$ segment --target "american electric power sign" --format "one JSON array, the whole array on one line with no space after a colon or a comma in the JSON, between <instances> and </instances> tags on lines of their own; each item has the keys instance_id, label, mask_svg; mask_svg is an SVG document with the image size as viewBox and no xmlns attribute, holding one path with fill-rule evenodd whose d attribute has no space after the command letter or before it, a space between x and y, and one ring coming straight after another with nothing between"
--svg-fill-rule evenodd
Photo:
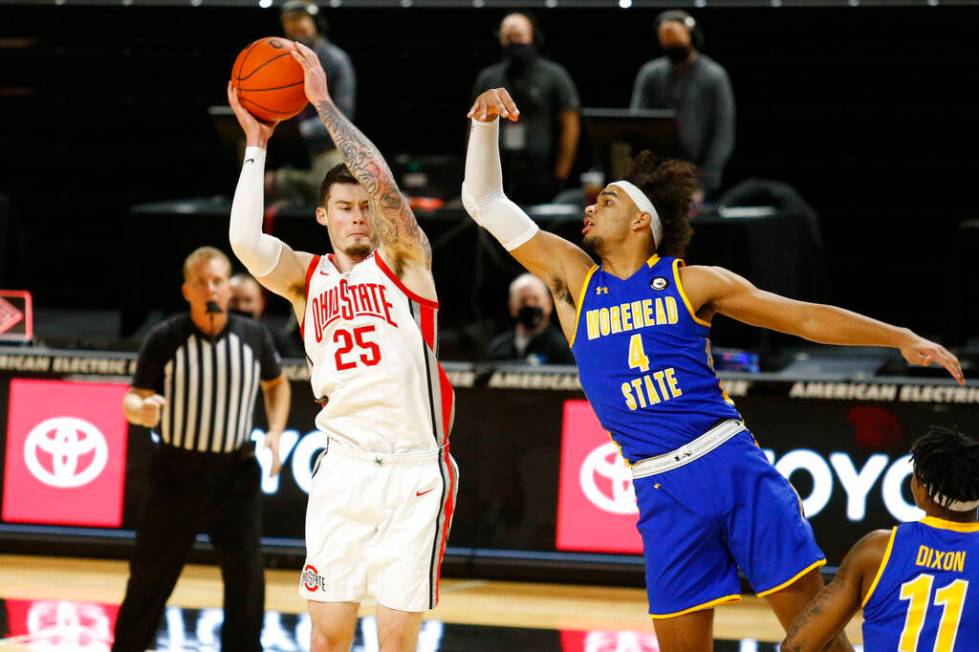
<instances>
[{"instance_id":1,"label":"american electric power sign","mask_svg":"<svg viewBox=\"0 0 979 652\"><path fill-rule=\"evenodd\" d=\"M122 526L127 434L121 406L126 384L12 378L10 386L1 519L8 523L19 523L116 528ZM637 510L630 472L586 401L579 399L563 400L561 459L555 545L558 550L634 554L641 552L641 542L636 530ZM845 518L856 525L867 519L869 499L875 510L881 502L892 520L905 521L919 519L922 513L910 502L906 487L912 469L907 456L896 457L878 453L857 460L848 453L795 448L776 457L770 449L765 451L777 469L799 487L806 515L813 518L842 499ZM282 483L292 484L305 494L310 491L312 462L326 444L321 432L284 431L279 452L284 463L281 476L268 477L272 456L262 447L264 431L254 430L262 473L262 491L269 496L279 493ZM797 383L792 391L813 398L876 400L870 396L839 396L836 390L823 397L824 385ZM925 400L894 388L895 395L878 400Z\"/></svg>"}]
</instances>

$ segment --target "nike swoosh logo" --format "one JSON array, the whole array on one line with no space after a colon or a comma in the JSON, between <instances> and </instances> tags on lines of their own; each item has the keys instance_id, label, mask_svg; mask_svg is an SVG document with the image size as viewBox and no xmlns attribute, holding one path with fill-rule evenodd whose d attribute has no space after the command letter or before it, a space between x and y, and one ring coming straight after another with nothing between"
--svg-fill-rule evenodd
<instances>
[{"instance_id":1,"label":"nike swoosh logo","mask_svg":"<svg viewBox=\"0 0 979 652\"><path fill-rule=\"evenodd\" d=\"M251 158L247 159L245 161L246 165L248 163L254 163L255 159Z\"/></svg>"},{"instance_id":2,"label":"nike swoosh logo","mask_svg":"<svg viewBox=\"0 0 979 652\"><path fill-rule=\"evenodd\" d=\"M434 491L434 488L432 488L425 491L419 492L416 491L416 496L421 496L431 492Z\"/></svg>"}]
</instances>

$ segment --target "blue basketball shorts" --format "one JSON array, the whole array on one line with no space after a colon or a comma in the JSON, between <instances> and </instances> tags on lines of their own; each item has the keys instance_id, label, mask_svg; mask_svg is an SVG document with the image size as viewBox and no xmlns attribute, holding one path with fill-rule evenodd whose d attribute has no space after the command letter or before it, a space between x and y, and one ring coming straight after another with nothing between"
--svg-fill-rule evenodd
<instances>
[{"instance_id":1,"label":"blue basketball shorts","mask_svg":"<svg viewBox=\"0 0 979 652\"><path fill-rule=\"evenodd\" d=\"M740 600L739 567L759 596L778 592L812 570L825 564L825 556L816 544L811 524L804 517L798 495L788 481L771 465L748 431L742 431L702 457L682 467L634 480L640 514L638 528L643 539L649 612L653 618L668 618Z\"/></svg>"}]
</instances>

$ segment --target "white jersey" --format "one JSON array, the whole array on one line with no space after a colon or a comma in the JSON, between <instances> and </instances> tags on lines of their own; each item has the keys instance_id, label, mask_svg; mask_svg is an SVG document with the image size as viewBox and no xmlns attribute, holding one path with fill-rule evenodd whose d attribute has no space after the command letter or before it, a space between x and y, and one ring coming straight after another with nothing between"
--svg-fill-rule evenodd
<instances>
[{"instance_id":1,"label":"white jersey","mask_svg":"<svg viewBox=\"0 0 979 652\"><path fill-rule=\"evenodd\" d=\"M380 453L418 452L446 445L454 417L454 392L437 358L437 302L422 298L408 290L376 251L345 274L339 271L331 256L314 256L306 275L306 307L301 329L309 363L313 393L324 406L314 421L321 431L353 448Z\"/></svg>"}]
</instances>

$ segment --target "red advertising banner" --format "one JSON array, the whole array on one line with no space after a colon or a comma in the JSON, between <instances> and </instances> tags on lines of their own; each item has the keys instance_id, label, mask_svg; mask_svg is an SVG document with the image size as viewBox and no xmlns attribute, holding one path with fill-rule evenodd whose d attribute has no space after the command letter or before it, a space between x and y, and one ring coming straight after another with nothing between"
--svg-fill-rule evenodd
<instances>
[{"instance_id":1,"label":"red advertising banner","mask_svg":"<svg viewBox=\"0 0 979 652\"><path fill-rule=\"evenodd\" d=\"M124 384L91 383L25 379L13 379L10 383L8 427L7 431L2 518L5 522L106 527L118 527L122 525L127 425L120 406L128 387Z\"/></svg>"},{"instance_id":2,"label":"red advertising banner","mask_svg":"<svg viewBox=\"0 0 979 652\"><path fill-rule=\"evenodd\" d=\"M24 645L24 649L62 650L74 652L108 652L112 642L115 622L120 606L100 603L85 603L57 600L28 600L6 599L5 603L7 615L7 636Z\"/></svg>"},{"instance_id":3,"label":"red advertising banner","mask_svg":"<svg viewBox=\"0 0 979 652\"><path fill-rule=\"evenodd\" d=\"M557 550L634 554L642 553L642 543L636 527L638 511L630 470L621 456L618 448L602 428L588 402L584 400L566 400L564 406L556 543Z\"/></svg>"},{"instance_id":4,"label":"red advertising banner","mask_svg":"<svg viewBox=\"0 0 979 652\"><path fill-rule=\"evenodd\" d=\"M577 631L561 630L561 648L563 652L659 652L658 642L650 626L650 632L616 631Z\"/></svg>"}]
</instances>

